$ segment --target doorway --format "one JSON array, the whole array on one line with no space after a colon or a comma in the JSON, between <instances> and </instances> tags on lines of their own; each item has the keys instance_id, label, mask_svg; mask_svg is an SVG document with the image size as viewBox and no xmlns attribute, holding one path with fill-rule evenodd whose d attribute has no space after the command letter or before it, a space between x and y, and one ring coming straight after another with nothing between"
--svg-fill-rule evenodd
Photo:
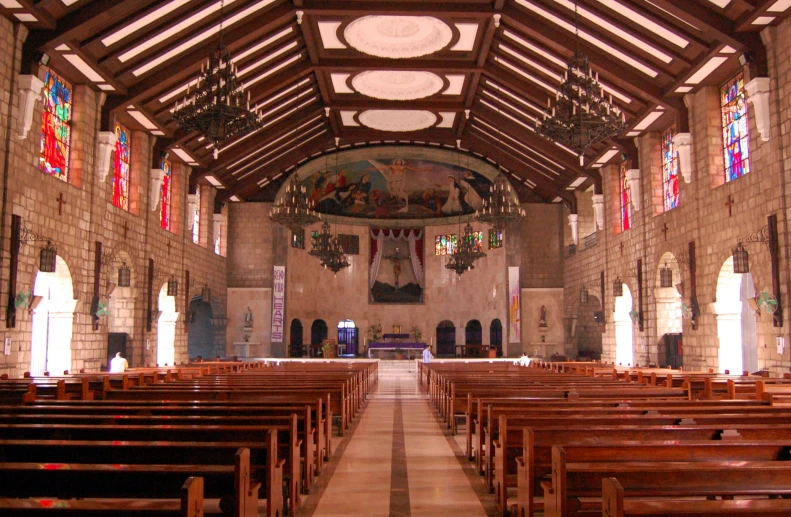
<instances>
[{"instance_id":1,"label":"doorway","mask_svg":"<svg viewBox=\"0 0 791 517\"><path fill-rule=\"evenodd\" d=\"M722 265L717 282L715 309L719 342L718 356L719 362L719 371L723 374L726 370L733 374L740 374L744 371L754 372L758 370L756 321L754 313L747 300L756 296L751 274L738 274L733 272L733 260L731 256Z\"/></svg>"},{"instance_id":2,"label":"doorway","mask_svg":"<svg viewBox=\"0 0 791 517\"><path fill-rule=\"evenodd\" d=\"M300 319L293 319L290 325L289 357L303 357L303 326Z\"/></svg>"},{"instance_id":3,"label":"doorway","mask_svg":"<svg viewBox=\"0 0 791 517\"><path fill-rule=\"evenodd\" d=\"M313 321L311 328L311 350L309 355L319 357L322 343L328 336L328 328L326 322L321 319Z\"/></svg>"},{"instance_id":4,"label":"doorway","mask_svg":"<svg viewBox=\"0 0 791 517\"><path fill-rule=\"evenodd\" d=\"M175 364L175 335L176 321L178 317L175 306L175 296L167 296L167 283L161 287L158 299L158 309L160 313L157 324L157 350L156 361L158 366L169 366Z\"/></svg>"},{"instance_id":5,"label":"doorway","mask_svg":"<svg viewBox=\"0 0 791 517\"><path fill-rule=\"evenodd\" d=\"M615 363L621 365L634 365L633 339L633 323L630 313L632 309L633 299L629 288L624 282L623 287L623 295L615 298L614 324L615 326L616 354Z\"/></svg>"},{"instance_id":6,"label":"doorway","mask_svg":"<svg viewBox=\"0 0 791 517\"><path fill-rule=\"evenodd\" d=\"M353 321L347 319L338 323L338 345L345 345L345 351L344 355L356 356L358 344L358 336L359 332L358 329Z\"/></svg>"},{"instance_id":7,"label":"doorway","mask_svg":"<svg viewBox=\"0 0 791 517\"><path fill-rule=\"evenodd\" d=\"M455 348L456 342L456 329L454 324L450 320L441 321L436 328L437 356L447 356L454 357L456 352Z\"/></svg>"},{"instance_id":8,"label":"doorway","mask_svg":"<svg viewBox=\"0 0 791 517\"><path fill-rule=\"evenodd\" d=\"M56 259L56 269L54 273L38 272L34 283L33 292L35 308L33 309L32 324L30 373L35 376L40 376L47 372L60 375L66 370L71 370L71 343L74 313L77 302L73 294L73 282L68 266L59 255Z\"/></svg>"},{"instance_id":9,"label":"doorway","mask_svg":"<svg viewBox=\"0 0 791 517\"><path fill-rule=\"evenodd\" d=\"M501 321L498 319L494 319L490 325L490 346L496 347L497 353L497 357L503 357L502 344L502 340L503 330Z\"/></svg>"}]
</instances>

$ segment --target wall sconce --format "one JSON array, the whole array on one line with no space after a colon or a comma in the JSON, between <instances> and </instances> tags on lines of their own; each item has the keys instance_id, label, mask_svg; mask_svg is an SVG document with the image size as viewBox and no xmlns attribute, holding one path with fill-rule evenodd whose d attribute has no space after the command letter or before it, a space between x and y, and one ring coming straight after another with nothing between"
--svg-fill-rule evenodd
<instances>
[{"instance_id":1,"label":"wall sconce","mask_svg":"<svg viewBox=\"0 0 791 517\"><path fill-rule=\"evenodd\" d=\"M756 77L744 85L747 96L746 100L752 104L753 112L755 114L756 126L763 142L769 141L771 136L770 113L770 81L769 77Z\"/></svg>"},{"instance_id":2,"label":"wall sconce","mask_svg":"<svg viewBox=\"0 0 791 517\"><path fill-rule=\"evenodd\" d=\"M578 216L578 214L569 214L568 219L569 224L571 232L572 240L573 244L577 246L579 239Z\"/></svg>"},{"instance_id":3,"label":"wall sconce","mask_svg":"<svg viewBox=\"0 0 791 517\"><path fill-rule=\"evenodd\" d=\"M157 208L160 202L162 186L165 175L164 169L157 168L155 169L151 169L151 181L149 197L150 201L150 210L155 211Z\"/></svg>"},{"instance_id":4,"label":"wall sconce","mask_svg":"<svg viewBox=\"0 0 791 517\"><path fill-rule=\"evenodd\" d=\"M53 273L56 271L57 259L57 250L48 239L46 245L40 250L40 260L39 271L47 273Z\"/></svg>"},{"instance_id":5,"label":"wall sconce","mask_svg":"<svg viewBox=\"0 0 791 517\"><path fill-rule=\"evenodd\" d=\"M97 139L99 150L97 160L97 170L100 178L100 182L104 183L109 173L110 167L110 159L115 146L117 137L114 131L100 131Z\"/></svg>"},{"instance_id":6,"label":"wall sconce","mask_svg":"<svg viewBox=\"0 0 791 517\"><path fill-rule=\"evenodd\" d=\"M581 287L580 294L580 304L584 304L588 303L589 297L588 291L584 285Z\"/></svg>"},{"instance_id":7,"label":"wall sconce","mask_svg":"<svg viewBox=\"0 0 791 517\"><path fill-rule=\"evenodd\" d=\"M733 267L734 273L741 274L750 273L749 264L749 255L746 249L743 247L741 242L737 242L737 247L733 249L732 253L733 263Z\"/></svg>"},{"instance_id":8,"label":"wall sconce","mask_svg":"<svg viewBox=\"0 0 791 517\"><path fill-rule=\"evenodd\" d=\"M178 284L177 280L173 277L171 277L169 281L168 279L167 286L167 296L172 296L174 297L178 295Z\"/></svg>"},{"instance_id":9,"label":"wall sconce","mask_svg":"<svg viewBox=\"0 0 791 517\"><path fill-rule=\"evenodd\" d=\"M17 79L17 86L19 91L20 101L20 126L18 135L20 139L26 138L32 126L34 110L36 101L41 98L41 91L45 83L35 75L20 75Z\"/></svg>"},{"instance_id":10,"label":"wall sconce","mask_svg":"<svg viewBox=\"0 0 791 517\"><path fill-rule=\"evenodd\" d=\"M678 159L679 171L685 183L691 183L692 175L692 162L691 153L692 149L691 138L691 133L686 132L684 133L676 133L673 138L673 144L678 153Z\"/></svg>"},{"instance_id":11,"label":"wall sconce","mask_svg":"<svg viewBox=\"0 0 791 517\"><path fill-rule=\"evenodd\" d=\"M615 297L619 297L623 296L623 283L618 276L613 282L612 286L613 288L613 296Z\"/></svg>"},{"instance_id":12,"label":"wall sconce","mask_svg":"<svg viewBox=\"0 0 791 517\"><path fill-rule=\"evenodd\" d=\"M122 266L118 269L118 286L123 287L129 287L131 284L131 270L127 264L123 261Z\"/></svg>"},{"instance_id":13,"label":"wall sconce","mask_svg":"<svg viewBox=\"0 0 791 517\"><path fill-rule=\"evenodd\" d=\"M672 269L669 268L666 263L664 267L659 269L660 279L660 287L664 288L668 288L673 286L673 276Z\"/></svg>"},{"instance_id":14,"label":"wall sconce","mask_svg":"<svg viewBox=\"0 0 791 517\"><path fill-rule=\"evenodd\" d=\"M641 207L640 169L630 169L626 171L626 181L631 192L631 201L635 211L639 211Z\"/></svg>"}]
</instances>

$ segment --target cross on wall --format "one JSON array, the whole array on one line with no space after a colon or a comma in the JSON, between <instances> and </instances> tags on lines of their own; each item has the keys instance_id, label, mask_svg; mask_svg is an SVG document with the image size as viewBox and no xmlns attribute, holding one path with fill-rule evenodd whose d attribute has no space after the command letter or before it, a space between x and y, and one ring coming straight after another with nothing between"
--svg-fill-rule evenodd
<instances>
[{"instance_id":1,"label":"cross on wall","mask_svg":"<svg viewBox=\"0 0 791 517\"><path fill-rule=\"evenodd\" d=\"M661 231L664 235L664 240L667 241L667 234L669 230L667 223L664 223L662 228Z\"/></svg>"},{"instance_id":2,"label":"cross on wall","mask_svg":"<svg viewBox=\"0 0 791 517\"><path fill-rule=\"evenodd\" d=\"M59 215L62 215L62 209L64 204L66 204L66 203L63 197L63 193L60 193L58 197L56 199L59 205Z\"/></svg>"},{"instance_id":3,"label":"cross on wall","mask_svg":"<svg viewBox=\"0 0 791 517\"><path fill-rule=\"evenodd\" d=\"M124 223L122 227L123 231L123 238L126 239L127 237L127 233L129 228L127 223L125 220Z\"/></svg>"},{"instance_id":4,"label":"cross on wall","mask_svg":"<svg viewBox=\"0 0 791 517\"><path fill-rule=\"evenodd\" d=\"M733 194L729 194L727 200L725 204L728 208L728 214L730 218L732 215L732 207L735 203L734 199L732 195Z\"/></svg>"}]
</instances>

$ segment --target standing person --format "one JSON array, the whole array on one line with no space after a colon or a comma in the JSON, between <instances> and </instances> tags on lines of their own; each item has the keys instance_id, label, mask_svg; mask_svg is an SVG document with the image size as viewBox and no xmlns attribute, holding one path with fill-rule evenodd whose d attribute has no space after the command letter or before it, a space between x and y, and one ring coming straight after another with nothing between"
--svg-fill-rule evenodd
<instances>
[{"instance_id":1,"label":"standing person","mask_svg":"<svg viewBox=\"0 0 791 517\"><path fill-rule=\"evenodd\" d=\"M110 365L110 373L124 373L129 366L127 360L121 356L121 352L117 352L115 357L111 360Z\"/></svg>"},{"instance_id":2,"label":"standing person","mask_svg":"<svg viewBox=\"0 0 791 517\"><path fill-rule=\"evenodd\" d=\"M430 345L427 344L426 347L423 352L423 363L426 364L430 364L432 360L433 356L430 349Z\"/></svg>"}]
</instances>

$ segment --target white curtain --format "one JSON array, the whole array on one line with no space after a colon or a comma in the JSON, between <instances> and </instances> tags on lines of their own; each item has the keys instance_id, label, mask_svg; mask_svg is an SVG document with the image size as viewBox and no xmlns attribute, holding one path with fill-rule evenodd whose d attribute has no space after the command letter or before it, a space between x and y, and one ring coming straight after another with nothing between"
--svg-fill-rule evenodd
<instances>
[{"instance_id":1,"label":"white curtain","mask_svg":"<svg viewBox=\"0 0 791 517\"><path fill-rule=\"evenodd\" d=\"M377 231L378 235L374 235L373 229L371 232L371 237L377 242L377 248L371 264L369 272L369 289L373 288L381 263L383 254L384 238L384 233L381 231Z\"/></svg>"},{"instance_id":2,"label":"white curtain","mask_svg":"<svg viewBox=\"0 0 791 517\"><path fill-rule=\"evenodd\" d=\"M424 281L423 268L417 253L416 246L416 241L422 237L422 230L417 232L411 231L410 230L408 238L410 254L413 271L416 279L420 287L424 288Z\"/></svg>"}]
</instances>

